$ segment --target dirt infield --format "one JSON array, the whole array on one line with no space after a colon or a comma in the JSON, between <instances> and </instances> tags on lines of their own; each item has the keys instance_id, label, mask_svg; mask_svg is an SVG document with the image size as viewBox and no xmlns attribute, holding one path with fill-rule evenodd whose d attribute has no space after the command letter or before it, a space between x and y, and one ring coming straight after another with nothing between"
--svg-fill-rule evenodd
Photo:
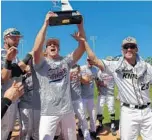
<instances>
[{"instance_id":1,"label":"dirt infield","mask_svg":"<svg viewBox=\"0 0 152 140\"><path fill-rule=\"evenodd\" d=\"M112 136L108 128L105 128L103 132L98 135L100 138L101 139L102 137L102 140L120 140L119 137L119 135L117 131L117 136ZM15 126L15 131L13 132L11 140L19 140L19 126ZM78 140L83 140L83 138L81 138L78 136L77 135Z\"/></svg>"},{"instance_id":2,"label":"dirt infield","mask_svg":"<svg viewBox=\"0 0 152 140\"><path fill-rule=\"evenodd\" d=\"M117 136L112 136L112 135L109 128L109 124L105 124L104 126L104 130L97 136L101 138L100 139L102 138L102 140L120 140L119 137L118 130L117 132ZM11 140L19 140L19 132L20 130L18 121L17 120L15 127L14 126L14 131L13 131ZM83 138L80 138L77 134L77 139L79 140L83 140Z\"/></svg>"},{"instance_id":3,"label":"dirt infield","mask_svg":"<svg viewBox=\"0 0 152 140\"><path fill-rule=\"evenodd\" d=\"M110 124L105 124L104 127L103 131L98 134L98 136L100 139L101 140L101 139L104 140L120 140L119 133L117 129L117 136L112 136L111 132L110 131L110 126L109 128ZM11 140L19 140L19 130L20 132L19 124L17 121L16 124L14 128L14 131L13 131ZM83 140L83 138L80 138L77 134L77 140ZM119 124L118 120L117 122L117 126ZM138 140L142 140L140 137Z\"/></svg>"}]
</instances>

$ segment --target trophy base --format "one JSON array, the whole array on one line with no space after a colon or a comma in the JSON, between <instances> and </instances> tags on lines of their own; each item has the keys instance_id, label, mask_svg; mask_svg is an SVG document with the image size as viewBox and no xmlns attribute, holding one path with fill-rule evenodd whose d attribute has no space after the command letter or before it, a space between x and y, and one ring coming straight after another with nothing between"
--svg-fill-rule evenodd
<instances>
[{"instance_id":1,"label":"trophy base","mask_svg":"<svg viewBox=\"0 0 152 140\"><path fill-rule=\"evenodd\" d=\"M78 11L74 10L72 11L57 11L53 13L55 13L59 16L55 17L51 17L49 20L49 25L52 26L66 25L73 24L80 24L82 20L82 15L80 15Z\"/></svg>"}]
</instances>

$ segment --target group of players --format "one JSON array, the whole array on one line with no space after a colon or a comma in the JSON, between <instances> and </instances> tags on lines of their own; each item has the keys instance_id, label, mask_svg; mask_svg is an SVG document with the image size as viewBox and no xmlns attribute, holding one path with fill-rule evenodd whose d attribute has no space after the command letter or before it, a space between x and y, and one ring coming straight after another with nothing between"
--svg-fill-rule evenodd
<instances>
[{"instance_id":1,"label":"group of players","mask_svg":"<svg viewBox=\"0 0 152 140\"><path fill-rule=\"evenodd\" d=\"M59 39L53 38L48 39L45 45L45 52L43 52L43 47L45 40L46 32L49 25L49 19L57 15L52 12L48 12L46 16L43 24L39 32L36 37L34 46L32 51L21 61L16 60L17 48L19 41L22 36L18 30L14 28L7 29L4 33L4 49L2 49L2 60L5 59L2 71L2 96L11 85L14 80L22 82L24 86L24 95L19 100L13 102L2 119L2 140L6 140L10 138L14 125L18 108L20 116L21 128L20 139L24 139L28 140L32 139L37 140L52 140L58 138L59 134L62 139L69 140L76 140L76 127L75 114L79 120L78 129L79 134L82 134L85 140L97 139L97 133L103 129L103 107L106 102L108 105L109 111L111 118L111 131L114 136L116 133L114 103L114 85L117 84L119 91L119 95L121 104L120 127L120 134L121 140L126 140L137 139L139 132L145 140L152 140L152 111L150 105L149 89L152 78L152 66L142 60L142 58L138 56L138 46L136 41L133 37L129 37L123 40L122 45L122 52L123 56L117 61L101 60L97 58L90 48L86 40L83 23L77 25L78 27L78 32L72 35L75 40L78 41L78 46L76 50L65 57L59 56L60 46ZM76 64L86 50L88 56L86 65L80 67L80 66ZM97 108L94 102L94 84L95 82L99 93ZM90 119L90 131L86 118L87 114ZM99 122L99 125L96 130L96 118Z\"/></svg>"}]
</instances>

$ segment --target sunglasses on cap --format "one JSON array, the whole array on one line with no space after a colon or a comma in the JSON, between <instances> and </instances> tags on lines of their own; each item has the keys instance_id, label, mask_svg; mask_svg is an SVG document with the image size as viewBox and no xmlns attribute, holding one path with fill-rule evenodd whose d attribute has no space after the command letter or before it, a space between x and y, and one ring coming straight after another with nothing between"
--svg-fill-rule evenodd
<instances>
[{"instance_id":1,"label":"sunglasses on cap","mask_svg":"<svg viewBox=\"0 0 152 140\"><path fill-rule=\"evenodd\" d=\"M125 44L123 47L123 49L128 50L130 47L130 49L134 49L138 47L137 46L136 44Z\"/></svg>"},{"instance_id":2,"label":"sunglasses on cap","mask_svg":"<svg viewBox=\"0 0 152 140\"><path fill-rule=\"evenodd\" d=\"M7 35L14 36L18 36L22 37L21 33L18 31L13 31L11 32Z\"/></svg>"}]
</instances>

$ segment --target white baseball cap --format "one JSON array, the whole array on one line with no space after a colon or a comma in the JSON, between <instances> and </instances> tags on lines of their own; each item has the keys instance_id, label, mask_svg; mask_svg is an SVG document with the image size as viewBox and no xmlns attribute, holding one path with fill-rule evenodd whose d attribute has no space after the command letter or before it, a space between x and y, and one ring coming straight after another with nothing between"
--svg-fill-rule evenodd
<instances>
[{"instance_id":1,"label":"white baseball cap","mask_svg":"<svg viewBox=\"0 0 152 140\"><path fill-rule=\"evenodd\" d=\"M122 46L126 45L127 44L133 44L137 45L137 42L135 38L133 37L128 36L128 37L123 40L122 42Z\"/></svg>"},{"instance_id":2,"label":"white baseball cap","mask_svg":"<svg viewBox=\"0 0 152 140\"><path fill-rule=\"evenodd\" d=\"M20 32L20 31L15 28L10 28L6 29L3 33L3 38L8 35L12 36L16 36L23 37Z\"/></svg>"}]
</instances>

